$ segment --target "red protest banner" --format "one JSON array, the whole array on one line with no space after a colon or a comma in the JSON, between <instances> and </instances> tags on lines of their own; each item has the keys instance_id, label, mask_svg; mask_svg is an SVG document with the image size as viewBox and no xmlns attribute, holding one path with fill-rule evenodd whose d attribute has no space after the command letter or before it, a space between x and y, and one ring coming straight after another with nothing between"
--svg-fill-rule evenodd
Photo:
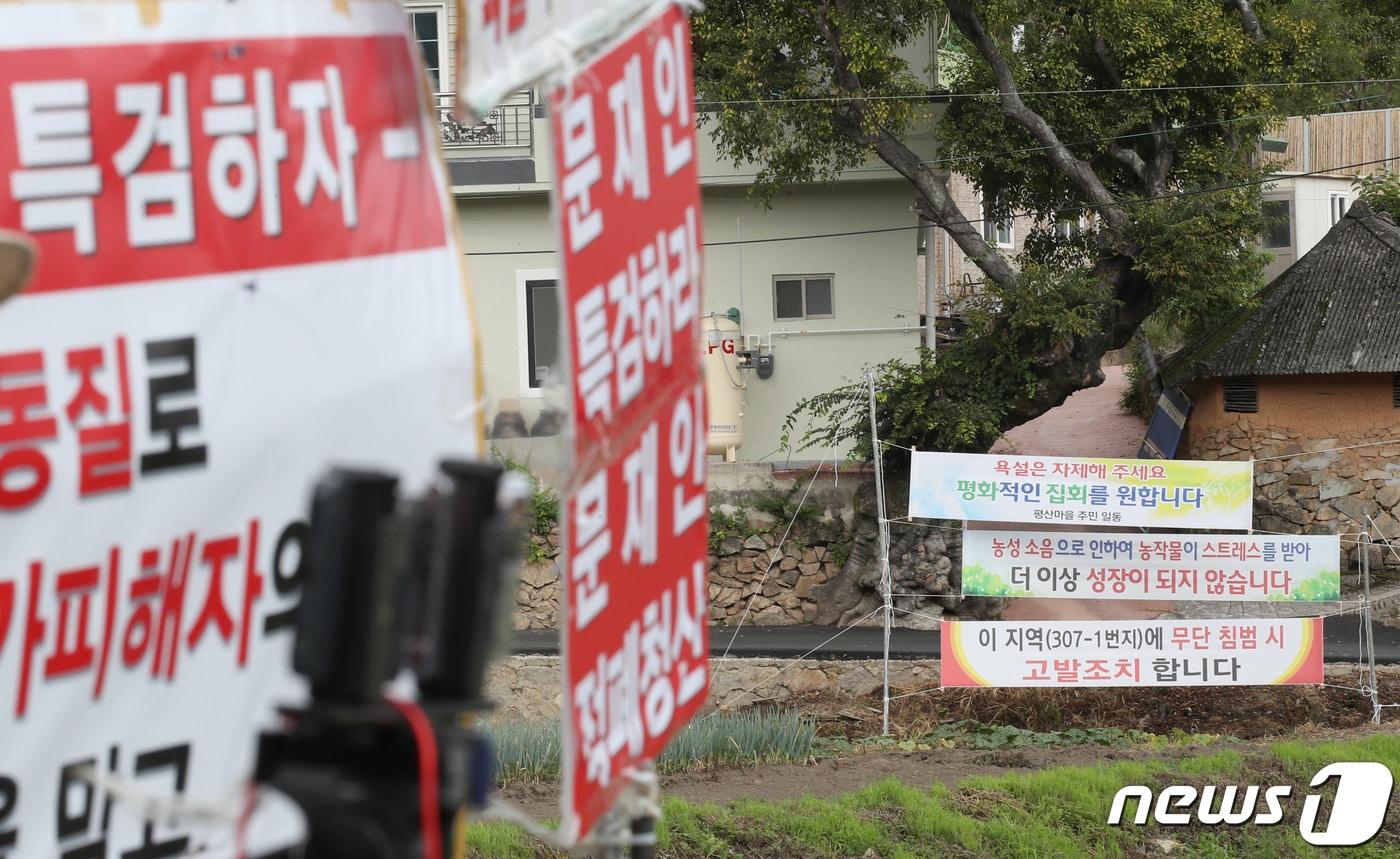
<instances>
[{"instance_id":1,"label":"red protest banner","mask_svg":"<svg viewBox=\"0 0 1400 859\"><path fill-rule=\"evenodd\" d=\"M707 411L699 360L700 212L688 21L674 7L630 33L551 97L555 167L555 209L561 232L575 422L575 481L566 503L564 764L563 829L572 841L588 833L627 784L627 769L656 756L703 703L709 682L705 563L708 520L705 483Z\"/></svg>"}]
</instances>

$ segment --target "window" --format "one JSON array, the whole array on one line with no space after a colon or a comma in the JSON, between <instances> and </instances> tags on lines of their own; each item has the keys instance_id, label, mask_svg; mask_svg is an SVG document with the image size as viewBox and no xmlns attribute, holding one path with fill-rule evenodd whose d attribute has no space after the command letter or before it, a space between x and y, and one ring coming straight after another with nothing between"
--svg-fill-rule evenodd
<instances>
[{"instance_id":1,"label":"window","mask_svg":"<svg viewBox=\"0 0 1400 859\"><path fill-rule=\"evenodd\" d=\"M560 293L557 273L551 270L517 271L519 295L518 304L523 322L521 345L521 393L527 396L540 393L552 374L564 370L558 366L560 358Z\"/></svg>"},{"instance_id":2,"label":"window","mask_svg":"<svg viewBox=\"0 0 1400 859\"><path fill-rule=\"evenodd\" d=\"M445 7L442 3L414 4L407 7L412 37L418 44L435 93L443 92L448 78L447 71L450 67L448 61Z\"/></svg>"},{"instance_id":3,"label":"window","mask_svg":"<svg viewBox=\"0 0 1400 859\"><path fill-rule=\"evenodd\" d=\"M1251 375L1242 377L1229 377L1224 380L1224 411L1238 413L1258 413L1257 379Z\"/></svg>"},{"instance_id":4,"label":"window","mask_svg":"<svg viewBox=\"0 0 1400 859\"><path fill-rule=\"evenodd\" d=\"M994 220L988 205L984 202L982 212L982 223L984 240L1000 248L1010 248L1014 246L1013 222L1009 219L999 222Z\"/></svg>"},{"instance_id":5,"label":"window","mask_svg":"<svg viewBox=\"0 0 1400 859\"><path fill-rule=\"evenodd\" d=\"M1263 247L1267 249L1286 249L1292 247L1292 230L1291 203L1287 200L1267 200L1262 203L1262 213L1266 221L1265 231L1262 237Z\"/></svg>"},{"instance_id":6,"label":"window","mask_svg":"<svg viewBox=\"0 0 1400 859\"><path fill-rule=\"evenodd\" d=\"M774 314L776 320L790 320L832 318L834 314L833 274L800 276L779 276L774 278Z\"/></svg>"},{"instance_id":7,"label":"window","mask_svg":"<svg viewBox=\"0 0 1400 859\"><path fill-rule=\"evenodd\" d=\"M1345 215L1349 207L1349 200L1346 192L1330 192L1329 197L1330 223L1334 225L1339 222Z\"/></svg>"}]
</instances>

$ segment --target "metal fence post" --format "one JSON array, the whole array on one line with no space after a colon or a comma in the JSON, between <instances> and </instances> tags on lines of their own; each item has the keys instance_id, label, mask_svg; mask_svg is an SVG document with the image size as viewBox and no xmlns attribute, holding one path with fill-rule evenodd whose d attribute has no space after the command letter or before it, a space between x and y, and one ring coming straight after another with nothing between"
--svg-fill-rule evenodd
<instances>
[{"instance_id":1,"label":"metal fence post","mask_svg":"<svg viewBox=\"0 0 1400 859\"><path fill-rule=\"evenodd\" d=\"M1360 537L1361 561L1361 575L1363 588L1362 617L1364 644L1366 652L1366 659L1369 675L1369 693L1373 706L1372 722L1379 725L1381 716L1372 623L1371 598L1370 549L1373 544L1368 528Z\"/></svg>"},{"instance_id":2,"label":"metal fence post","mask_svg":"<svg viewBox=\"0 0 1400 859\"><path fill-rule=\"evenodd\" d=\"M878 434L875 381L873 371L866 371L868 385L872 447L876 482L879 547L880 583L884 614L882 696L882 735L889 736L889 716L890 696L889 675L890 659L889 655L892 623L892 585L889 561L889 529L885 498L883 467L883 455Z\"/></svg>"}]
</instances>

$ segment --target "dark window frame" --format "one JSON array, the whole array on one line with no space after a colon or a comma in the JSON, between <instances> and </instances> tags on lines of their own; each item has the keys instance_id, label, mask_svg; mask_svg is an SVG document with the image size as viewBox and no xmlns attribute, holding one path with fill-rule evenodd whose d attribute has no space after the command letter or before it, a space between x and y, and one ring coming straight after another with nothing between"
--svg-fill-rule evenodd
<instances>
[{"instance_id":1,"label":"dark window frame","mask_svg":"<svg viewBox=\"0 0 1400 859\"><path fill-rule=\"evenodd\" d=\"M524 280L525 302L525 330L524 335L526 339L526 378L529 390L534 391L543 389L546 380L537 375L538 368L536 339L535 312L536 292L547 289L555 290L553 300L558 307L558 290L560 286L558 278L532 278ZM556 310L556 338L558 335L558 323L561 311ZM556 365L558 346L556 343Z\"/></svg>"},{"instance_id":2,"label":"dark window frame","mask_svg":"<svg viewBox=\"0 0 1400 859\"><path fill-rule=\"evenodd\" d=\"M812 274L774 275L772 279L773 289L773 312L775 321L795 321L835 319L835 273ZM796 281L801 284L802 311L800 316L785 316L780 314L778 288L779 283L791 282ZM825 281L827 285L827 301L830 309L830 313L809 313L811 283Z\"/></svg>"},{"instance_id":3,"label":"dark window frame","mask_svg":"<svg viewBox=\"0 0 1400 859\"><path fill-rule=\"evenodd\" d=\"M1261 201L1261 213L1268 219L1267 208L1274 205L1280 205L1286 208L1287 217L1283 224L1287 228L1288 239L1286 244L1270 244L1273 240L1272 231L1279 227L1279 223L1274 221L1266 225L1264 233L1260 236L1260 245L1264 250L1275 251L1292 251L1297 243L1294 231L1295 221L1295 214L1293 202L1290 198L1274 198Z\"/></svg>"},{"instance_id":4,"label":"dark window frame","mask_svg":"<svg viewBox=\"0 0 1400 859\"><path fill-rule=\"evenodd\" d=\"M419 36L417 18L421 15L432 15L435 19L435 33L431 41L435 42L437 57L437 67L428 65L426 53L423 57L425 66L434 85L435 93L445 92L450 64L450 41L448 31L448 11L446 2L434 2L430 3L419 3L404 7L408 17L409 35L422 54L423 46L430 41Z\"/></svg>"}]
</instances>

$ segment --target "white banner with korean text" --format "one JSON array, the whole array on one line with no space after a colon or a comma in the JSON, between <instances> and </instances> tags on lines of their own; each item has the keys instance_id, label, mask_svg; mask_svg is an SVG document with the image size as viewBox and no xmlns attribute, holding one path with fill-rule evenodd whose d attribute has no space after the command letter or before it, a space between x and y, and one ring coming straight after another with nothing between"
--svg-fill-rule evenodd
<instances>
[{"instance_id":1,"label":"white banner with korean text","mask_svg":"<svg viewBox=\"0 0 1400 859\"><path fill-rule=\"evenodd\" d=\"M378 468L402 475L406 492L424 488L439 457L479 455L478 367L452 208L419 58L398 2L163 0L157 3L54 0L0 3L0 171L0 226L28 233L41 250L33 284L0 308L0 856L233 856L236 820L251 811L250 845L287 845L299 835L296 814L269 817L246 801L259 730L275 724L275 707L301 695L289 663L311 487L332 463ZM135 795L205 813L149 822Z\"/></svg>"},{"instance_id":2,"label":"white banner with korean text","mask_svg":"<svg viewBox=\"0 0 1400 859\"><path fill-rule=\"evenodd\" d=\"M926 452L912 453L908 515L912 517L1035 524L1068 524L1247 530L1252 526L1253 466L1249 461L1174 461Z\"/></svg>"},{"instance_id":3,"label":"white banner with korean text","mask_svg":"<svg viewBox=\"0 0 1400 859\"><path fill-rule=\"evenodd\" d=\"M1340 536L1145 534L967 530L963 540L962 590L963 596L1083 598L1142 600L1268 601L1335 601L1340 599Z\"/></svg>"},{"instance_id":4,"label":"white banner with korean text","mask_svg":"<svg viewBox=\"0 0 1400 859\"><path fill-rule=\"evenodd\" d=\"M940 630L940 685L946 687L1060 687L1256 685L1315 684L1323 682L1322 618L1207 620L989 621L983 622L943 621Z\"/></svg>"},{"instance_id":5,"label":"white banner with korean text","mask_svg":"<svg viewBox=\"0 0 1400 859\"><path fill-rule=\"evenodd\" d=\"M457 0L460 20L458 34L458 105L467 121L482 118L510 92L586 65L590 57L590 49L616 36L648 12L655 13L672 4L666 0Z\"/></svg>"}]
</instances>

